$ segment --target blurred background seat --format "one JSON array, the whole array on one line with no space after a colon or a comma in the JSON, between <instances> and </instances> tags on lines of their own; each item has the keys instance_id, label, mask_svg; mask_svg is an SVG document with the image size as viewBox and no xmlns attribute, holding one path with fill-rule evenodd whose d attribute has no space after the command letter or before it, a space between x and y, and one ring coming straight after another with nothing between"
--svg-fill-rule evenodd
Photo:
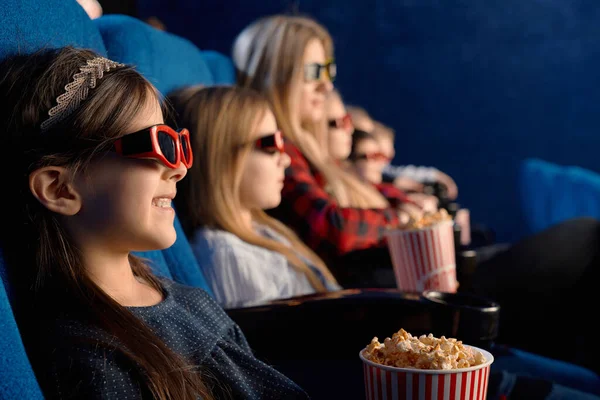
<instances>
[{"instance_id":1,"label":"blurred background seat","mask_svg":"<svg viewBox=\"0 0 600 400\"><path fill-rule=\"evenodd\" d=\"M522 162L519 181L521 200L522 212L526 219L529 229L533 232L539 232L552 225L577 217L591 217L600 218L600 174L587 169L575 166L565 166L535 158L529 158Z\"/></svg>"}]
</instances>

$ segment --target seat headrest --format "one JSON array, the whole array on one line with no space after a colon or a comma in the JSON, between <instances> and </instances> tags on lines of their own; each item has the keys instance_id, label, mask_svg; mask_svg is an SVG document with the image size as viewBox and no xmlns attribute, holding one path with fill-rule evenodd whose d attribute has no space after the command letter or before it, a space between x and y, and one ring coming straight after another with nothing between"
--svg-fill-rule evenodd
<instances>
[{"instance_id":1,"label":"seat headrest","mask_svg":"<svg viewBox=\"0 0 600 400\"><path fill-rule=\"evenodd\" d=\"M213 78L202 52L192 43L188 40L163 31L158 30L139 20L125 15L107 15L93 21L102 35L109 58L119 62L132 65L156 86L163 95L168 95L171 91L185 86L198 84L209 85L213 84Z\"/></svg>"},{"instance_id":2,"label":"seat headrest","mask_svg":"<svg viewBox=\"0 0 600 400\"><path fill-rule=\"evenodd\" d=\"M0 0L0 59L13 54L28 54L44 48L56 48L71 45L81 48L87 48L95 51L101 55L105 55L106 51L101 36L93 22L78 3L74 0L69 1L61 0L22 0L18 1L10 0Z\"/></svg>"},{"instance_id":3,"label":"seat headrest","mask_svg":"<svg viewBox=\"0 0 600 400\"><path fill-rule=\"evenodd\" d=\"M223 54L215 51L210 51L204 50L203 54L213 76L215 86L216 85L235 85L236 81L236 75L235 68L231 59Z\"/></svg>"}]
</instances>

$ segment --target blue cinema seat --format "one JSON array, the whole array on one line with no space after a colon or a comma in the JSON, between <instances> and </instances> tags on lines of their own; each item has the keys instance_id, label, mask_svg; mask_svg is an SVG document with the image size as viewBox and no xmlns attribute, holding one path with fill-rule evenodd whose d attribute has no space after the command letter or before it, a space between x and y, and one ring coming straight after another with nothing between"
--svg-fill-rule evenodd
<instances>
[{"instance_id":1,"label":"blue cinema seat","mask_svg":"<svg viewBox=\"0 0 600 400\"><path fill-rule=\"evenodd\" d=\"M202 52L193 44L187 40L154 28L137 19L122 15L106 15L94 21L102 37L109 58L124 63L132 65L156 86L161 94L166 95L171 91L183 86L201 84L210 86L213 82L213 77L208 65L203 56Z\"/></svg>"},{"instance_id":2,"label":"blue cinema seat","mask_svg":"<svg viewBox=\"0 0 600 400\"><path fill-rule=\"evenodd\" d=\"M2 334L0 340L0 399L16 399L20 398L33 400L44 399L32 369L25 351L9 300L9 294L5 287L5 265L1 252L0 254L0 294L0 331Z\"/></svg>"},{"instance_id":3,"label":"blue cinema seat","mask_svg":"<svg viewBox=\"0 0 600 400\"><path fill-rule=\"evenodd\" d=\"M41 1L37 0L0 0L0 58L17 53L30 53L45 48L55 48L70 45L92 49L102 55L107 53L98 30L81 7L74 1L48 0Z\"/></svg>"},{"instance_id":4,"label":"blue cinema seat","mask_svg":"<svg viewBox=\"0 0 600 400\"><path fill-rule=\"evenodd\" d=\"M521 202L523 213L532 232L537 232L557 223L576 217L591 217L600 218L600 175L592 171L575 166L564 166L538 159L530 158L522 162L520 174L520 184Z\"/></svg>"},{"instance_id":5,"label":"blue cinema seat","mask_svg":"<svg viewBox=\"0 0 600 400\"><path fill-rule=\"evenodd\" d=\"M163 95L184 86L199 85L233 84L235 76L233 66L229 58L217 52L211 51L202 51L186 39L155 29L139 20L134 18L122 15L107 15L94 21L101 35L109 57L115 60L132 65L154 84Z\"/></svg>"},{"instance_id":6,"label":"blue cinema seat","mask_svg":"<svg viewBox=\"0 0 600 400\"><path fill-rule=\"evenodd\" d=\"M235 68L231 59L223 54L216 51L203 51L204 56L206 61L213 76L213 84L218 85L231 85L235 84L236 78Z\"/></svg>"}]
</instances>

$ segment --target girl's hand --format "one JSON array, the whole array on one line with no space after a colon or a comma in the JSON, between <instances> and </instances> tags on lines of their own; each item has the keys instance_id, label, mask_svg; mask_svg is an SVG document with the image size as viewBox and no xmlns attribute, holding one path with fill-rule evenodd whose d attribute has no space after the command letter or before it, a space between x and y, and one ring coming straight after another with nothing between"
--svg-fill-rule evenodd
<instances>
[{"instance_id":1,"label":"girl's hand","mask_svg":"<svg viewBox=\"0 0 600 400\"><path fill-rule=\"evenodd\" d=\"M408 203L404 203L398 207L398 214L400 221L401 225L405 225L412 221L420 220L423 216L424 212L420 207L414 204Z\"/></svg>"},{"instance_id":2,"label":"girl's hand","mask_svg":"<svg viewBox=\"0 0 600 400\"><path fill-rule=\"evenodd\" d=\"M455 200L458 196L458 190L457 185L453 179L448 175L440 171L438 171L436 175L436 181L437 181L445 185L447 189L450 200Z\"/></svg>"},{"instance_id":3,"label":"girl's hand","mask_svg":"<svg viewBox=\"0 0 600 400\"><path fill-rule=\"evenodd\" d=\"M407 195L408 198L417 204L421 208L424 213L434 213L438 210L439 202L438 198L434 196L421 193L412 193Z\"/></svg>"}]
</instances>

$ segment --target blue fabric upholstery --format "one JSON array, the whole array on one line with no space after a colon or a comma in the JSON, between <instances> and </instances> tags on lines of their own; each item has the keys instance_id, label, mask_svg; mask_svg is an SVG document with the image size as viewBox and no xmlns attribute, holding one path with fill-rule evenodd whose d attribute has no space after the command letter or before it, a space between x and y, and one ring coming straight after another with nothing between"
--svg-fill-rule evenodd
<instances>
[{"instance_id":1,"label":"blue fabric upholstery","mask_svg":"<svg viewBox=\"0 0 600 400\"><path fill-rule=\"evenodd\" d=\"M133 252L132 254L141 258L151 267L153 273L158 276L167 278L171 279L173 278L168 265L162 252L160 251L143 251L141 252Z\"/></svg>"},{"instance_id":2,"label":"blue fabric upholstery","mask_svg":"<svg viewBox=\"0 0 600 400\"><path fill-rule=\"evenodd\" d=\"M152 82L163 95L167 95L171 91L187 85L201 84L208 85L213 83L212 75L201 51L193 44L187 40L169 33L158 30L137 19L122 15L106 15L94 21L98 28L103 38L109 58L121 62L134 65L139 72Z\"/></svg>"},{"instance_id":3,"label":"blue fabric upholstery","mask_svg":"<svg viewBox=\"0 0 600 400\"><path fill-rule=\"evenodd\" d=\"M534 232L542 230L550 226L571 218L588 216L600 218L600 175L587 169L574 166L566 167L538 159L527 159L522 164L520 174L520 181L521 201L523 212L530 229Z\"/></svg>"},{"instance_id":4,"label":"blue fabric upholstery","mask_svg":"<svg viewBox=\"0 0 600 400\"><path fill-rule=\"evenodd\" d=\"M39 399L43 400L42 394L26 354L11 307L8 294L5 289L6 277L6 273L4 260L0 250L0 330L1 334L0 343L0 399L27 399L35 400Z\"/></svg>"},{"instance_id":5,"label":"blue fabric upholstery","mask_svg":"<svg viewBox=\"0 0 600 400\"><path fill-rule=\"evenodd\" d=\"M203 51L203 54L206 61L213 76L213 84L231 85L235 84L236 79L235 68L231 59L227 56L215 51Z\"/></svg>"},{"instance_id":6,"label":"blue fabric upholstery","mask_svg":"<svg viewBox=\"0 0 600 400\"><path fill-rule=\"evenodd\" d=\"M556 175L558 174L559 168L555 165L541 160L533 159L528 159L522 163L519 180L521 199L521 206L529 228L533 232L539 231L549 224L551 217L551 204L552 198L551 187Z\"/></svg>"},{"instance_id":7,"label":"blue fabric upholstery","mask_svg":"<svg viewBox=\"0 0 600 400\"><path fill-rule=\"evenodd\" d=\"M55 48L70 45L92 49L101 54L106 52L102 39L97 29L82 8L75 0L40 0L0 0L0 58L17 53L31 53L43 48Z\"/></svg>"},{"instance_id":8,"label":"blue fabric upholstery","mask_svg":"<svg viewBox=\"0 0 600 400\"><path fill-rule=\"evenodd\" d=\"M202 288L212 296L214 296L202 272L194 255L191 247L178 218L176 216L174 224L177 235L177 239L173 246L162 251L167 264L174 280L180 283L195 287Z\"/></svg>"},{"instance_id":9,"label":"blue fabric upholstery","mask_svg":"<svg viewBox=\"0 0 600 400\"><path fill-rule=\"evenodd\" d=\"M585 391L591 393L600 393L600 377L592 371L577 365L555 360L516 349L505 348L499 349L503 346L500 346L493 351L495 359L492 365L492 371L506 371L521 376L531 377L545 379L551 381L556 384Z\"/></svg>"}]
</instances>

